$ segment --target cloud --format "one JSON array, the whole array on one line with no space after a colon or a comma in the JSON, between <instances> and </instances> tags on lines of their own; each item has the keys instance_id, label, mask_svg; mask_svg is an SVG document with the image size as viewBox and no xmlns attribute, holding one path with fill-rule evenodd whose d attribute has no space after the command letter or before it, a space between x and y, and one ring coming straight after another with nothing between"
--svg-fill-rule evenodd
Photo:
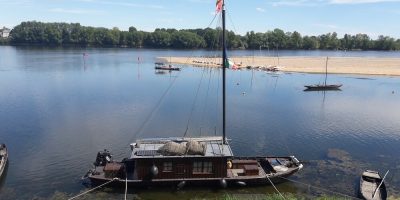
<instances>
[{"instance_id":1,"label":"cloud","mask_svg":"<svg viewBox=\"0 0 400 200\"><path fill-rule=\"evenodd\" d=\"M314 6L330 4L362 4L381 3L396 2L400 2L400 0L274 0L269 3L273 6Z\"/></svg>"},{"instance_id":2,"label":"cloud","mask_svg":"<svg viewBox=\"0 0 400 200\"><path fill-rule=\"evenodd\" d=\"M126 2L118 1L112 1L94 0L76 0L78 1L87 3L92 4L96 3L99 4L116 6L129 7L143 8L158 9L164 9L164 7L160 5L150 4L142 4Z\"/></svg>"},{"instance_id":3,"label":"cloud","mask_svg":"<svg viewBox=\"0 0 400 200\"><path fill-rule=\"evenodd\" d=\"M323 1L325 0L313 0L315 1L307 0L276 0L271 2L272 6L313 6L317 5Z\"/></svg>"},{"instance_id":4,"label":"cloud","mask_svg":"<svg viewBox=\"0 0 400 200\"><path fill-rule=\"evenodd\" d=\"M209 0L189 0L190 2L199 3L204 3L208 4L212 2Z\"/></svg>"},{"instance_id":5,"label":"cloud","mask_svg":"<svg viewBox=\"0 0 400 200\"><path fill-rule=\"evenodd\" d=\"M329 0L329 3L332 4L360 4L373 3L377 3L394 2L400 2L400 0Z\"/></svg>"},{"instance_id":6,"label":"cloud","mask_svg":"<svg viewBox=\"0 0 400 200\"><path fill-rule=\"evenodd\" d=\"M259 12L265 12L265 9L258 7L255 9Z\"/></svg>"},{"instance_id":7,"label":"cloud","mask_svg":"<svg viewBox=\"0 0 400 200\"><path fill-rule=\"evenodd\" d=\"M104 11L92 10L76 9L70 9L58 8L54 8L49 10L51 12L61 13L78 14L98 14L103 12Z\"/></svg>"}]
</instances>

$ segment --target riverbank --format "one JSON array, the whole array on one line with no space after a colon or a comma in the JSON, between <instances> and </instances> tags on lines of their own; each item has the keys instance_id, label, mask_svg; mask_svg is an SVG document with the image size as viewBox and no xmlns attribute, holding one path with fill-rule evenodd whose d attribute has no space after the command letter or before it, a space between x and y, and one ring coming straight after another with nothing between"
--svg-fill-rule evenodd
<instances>
[{"instance_id":1,"label":"riverbank","mask_svg":"<svg viewBox=\"0 0 400 200\"><path fill-rule=\"evenodd\" d=\"M376 75L400 76L400 58L386 58L364 57L329 57L328 62L328 73L343 74L353 74ZM326 57L299 57L295 56L289 57L248 57L231 57L230 59L237 64L239 68L244 68L248 66L258 66L262 67L273 66L278 66L281 71L293 72L316 73L325 73L325 69ZM221 62L221 58L199 57L195 57L191 58L187 57L160 57L157 59L176 64L184 64L200 66L218 67Z\"/></svg>"}]
</instances>

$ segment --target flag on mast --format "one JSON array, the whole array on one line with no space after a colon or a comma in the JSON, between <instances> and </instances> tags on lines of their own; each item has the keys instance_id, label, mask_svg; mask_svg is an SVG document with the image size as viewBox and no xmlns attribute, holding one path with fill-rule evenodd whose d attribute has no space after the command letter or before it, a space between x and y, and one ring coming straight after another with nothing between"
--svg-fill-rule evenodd
<instances>
[{"instance_id":1,"label":"flag on mast","mask_svg":"<svg viewBox=\"0 0 400 200\"><path fill-rule=\"evenodd\" d=\"M222 9L223 4L223 0L217 0L216 5L216 13L219 13Z\"/></svg>"}]
</instances>

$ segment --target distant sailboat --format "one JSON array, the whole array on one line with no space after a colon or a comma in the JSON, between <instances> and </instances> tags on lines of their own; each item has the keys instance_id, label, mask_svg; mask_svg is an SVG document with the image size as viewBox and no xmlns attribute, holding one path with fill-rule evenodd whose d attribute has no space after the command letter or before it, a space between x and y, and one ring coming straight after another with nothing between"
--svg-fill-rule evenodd
<instances>
[{"instance_id":1,"label":"distant sailboat","mask_svg":"<svg viewBox=\"0 0 400 200\"><path fill-rule=\"evenodd\" d=\"M340 90L340 86L341 88L342 84L327 84L327 76L328 60L329 58L327 56L326 60L325 75L325 77L324 84L323 84L305 85L306 89L305 91L317 91L334 90Z\"/></svg>"}]
</instances>

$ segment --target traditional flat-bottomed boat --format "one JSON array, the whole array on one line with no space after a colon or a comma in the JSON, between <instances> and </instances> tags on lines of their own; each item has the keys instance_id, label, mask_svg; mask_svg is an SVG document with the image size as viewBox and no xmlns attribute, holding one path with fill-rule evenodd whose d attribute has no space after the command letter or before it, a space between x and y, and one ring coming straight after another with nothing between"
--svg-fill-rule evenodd
<instances>
[{"instance_id":1,"label":"traditional flat-bottomed boat","mask_svg":"<svg viewBox=\"0 0 400 200\"><path fill-rule=\"evenodd\" d=\"M95 185L101 184L112 181L111 185L130 186L137 187L163 185L172 185L178 188L183 187L183 185L220 185L221 187L232 186L259 185L284 182L283 178L288 177L302 168L302 164L293 156L283 157L235 157L232 152L229 143L224 143L222 137L201 137L199 138L165 138L143 139L131 144L132 152L130 157L118 162L112 160L111 153L106 150L98 153L94 168L90 170L87 176Z\"/></svg>"}]
</instances>

